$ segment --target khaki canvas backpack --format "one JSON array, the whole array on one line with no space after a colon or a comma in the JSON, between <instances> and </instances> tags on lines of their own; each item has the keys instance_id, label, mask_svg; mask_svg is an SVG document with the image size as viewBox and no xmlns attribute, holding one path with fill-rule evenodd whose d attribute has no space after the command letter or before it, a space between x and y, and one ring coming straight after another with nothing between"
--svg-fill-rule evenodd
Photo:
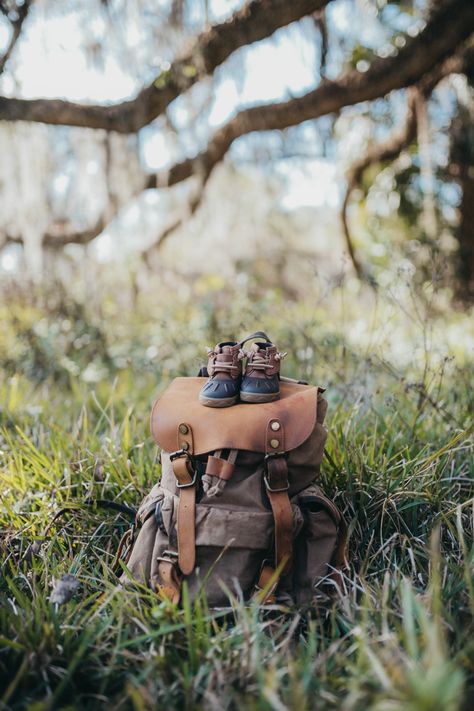
<instances>
[{"instance_id":1,"label":"khaki canvas backpack","mask_svg":"<svg viewBox=\"0 0 474 711\"><path fill-rule=\"evenodd\" d=\"M181 377L174 380L154 404L151 419L152 434L161 451L161 477L143 501L137 514L138 536L128 541L125 559L128 570L121 575L122 583L134 578L154 588L160 596L179 603L183 584L186 580L191 600L203 589L211 607L229 604L229 592L246 600L255 598L264 603L302 604L312 602L330 593L340 580L340 569L345 565L346 527L339 510L317 485L327 432L323 424L327 406L321 389L281 378L280 400L258 405L240 404L224 409L205 408L197 401L203 378Z\"/></svg>"}]
</instances>

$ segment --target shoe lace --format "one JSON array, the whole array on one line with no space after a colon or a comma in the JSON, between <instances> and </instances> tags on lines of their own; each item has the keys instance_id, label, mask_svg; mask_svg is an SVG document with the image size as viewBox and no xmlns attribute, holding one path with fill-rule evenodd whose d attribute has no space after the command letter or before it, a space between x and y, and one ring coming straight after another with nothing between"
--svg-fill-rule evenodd
<instances>
[{"instance_id":1,"label":"shoe lace","mask_svg":"<svg viewBox=\"0 0 474 711\"><path fill-rule=\"evenodd\" d=\"M236 366L231 362L225 362L217 361L217 355L220 353L214 348L209 347L206 349L209 358L212 359L214 369L214 373L221 372L228 372L232 370ZM241 347L238 353L238 360L241 360L247 356L247 354Z\"/></svg>"},{"instance_id":2,"label":"shoe lace","mask_svg":"<svg viewBox=\"0 0 474 711\"><path fill-rule=\"evenodd\" d=\"M256 352L254 351L247 351L245 354L248 359L249 357L250 363L252 368L258 370L264 370L268 368L272 368L273 364L268 362L268 357L265 350L260 350ZM287 356L287 352L277 352L273 358L277 361L281 361Z\"/></svg>"}]
</instances>

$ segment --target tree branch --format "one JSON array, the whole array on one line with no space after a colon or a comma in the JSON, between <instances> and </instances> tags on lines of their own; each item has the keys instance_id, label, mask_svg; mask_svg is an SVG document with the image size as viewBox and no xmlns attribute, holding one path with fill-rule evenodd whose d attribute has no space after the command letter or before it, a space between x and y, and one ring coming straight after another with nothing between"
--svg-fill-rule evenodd
<instances>
[{"instance_id":1,"label":"tree branch","mask_svg":"<svg viewBox=\"0 0 474 711\"><path fill-rule=\"evenodd\" d=\"M354 247L348 221L347 211L352 193L360 184L364 173L370 166L394 160L405 149L417 138L417 108L420 101L425 102L442 79L453 73L464 73L472 67L474 62L474 46L469 46L462 52L446 61L424 76L417 86L411 88L408 95L406 120L404 124L400 130L396 131L385 141L370 148L365 155L352 165L347 174L347 186L340 213L344 236L348 252L357 276L362 279L369 277L367 270L360 262Z\"/></svg>"},{"instance_id":2,"label":"tree branch","mask_svg":"<svg viewBox=\"0 0 474 711\"><path fill-rule=\"evenodd\" d=\"M346 190L340 212L342 226L348 252L356 274L361 279L367 279L367 271L359 260L354 247L348 221L347 212L350 199L353 192L360 184L365 170L372 165L393 160L399 155L401 151L409 146L415 138L417 125L416 114L416 99L417 89L413 88L409 92L407 104L407 113L404 125L400 130L395 132L384 142L376 145L369 149L366 154L353 165L348 173Z\"/></svg>"},{"instance_id":3,"label":"tree branch","mask_svg":"<svg viewBox=\"0 0 474 711\"><path fill-rule=\"evenodd\" d=\"M205 193L205 188L207 183L207 179L199 181L198 187L189 199L186 208L181 216L177 218L174 222L163 229L151 245L143 252L142 257L146 265L150 267L150 259L154 253L161 249L171 235L184 224L185 220L193 215L201 204Z\"/></svg>"},{"instance_id":4,"label":"tree branch","mask_svg":"<svg viewBox=\"0 0 474 711\"><path fill-rule=\"evenodd\" d=\"M66 226L63 222L59 222L51 226L48 231L44 233L42 240L42 246L53 249L60 249L69 244L86 245L98 236L106 227L109 222L102 215L93 226L84 230L74 230ZM2 247L11 244L23 244L24 241L22 235L5 232L0 243ZM116 213L111 217L116 217Z\"/></svg>"},{"instance_id":5,"label":"tree branch","mask_svg":"<svg viewBox=\"0 0 474 711\"><path fill-rule=\"evenodd\" d=\"M327 59L329 48L329 38L326 15L325 11L324 9L313 14L314 22L319 31L321 44L320 53L320 75L323 79L326 75L327 63Z\"/></svg>"},{"instance_id":6,"label":"tree branch","mask_svg":"<svg viewBox=\"0 0 474 711\"><path fill-rule=\"evenodd\" d=\"M439 66L442 60L453 54L474 28L474 3L465 3L460 0L449 0L431 20L418 37L408 40L403 49L394 57L374 61L366 73L351 71L336 81L324 81L318 88L302 97L285 102L253 107L240 112L213 135L205 150L196 156L176 164L163 174L144 176L143 189L169 187L196 175L205 184L213 169L223 158L234 140L251 132L286 128L310 119L315 119L350 105L382 96L391 91L419 82L420 90L429 94L440 78ZM53 247L70 243L85 244L95 238L105 227L105 218L101 218L93 228L80 232L59 233L58 229L50 230L44 238L44 244ZM464 72L474 52L471 46L461 56L452 56L442 64L443 75L453 72ZM6 236L6 242L21 242L21 236ZM385 160L389 159L388 148Z\"/></svg>"},{"instance_id":7,"label":"tree branch","mask_svg":"<svg viewBox=\"0 0 474 711\"><path fill-rule=\"evenodd\" d=\"M109 217L101 216L92 227L82 230L75 230L61 222L52 225L42 238L42 246L54 250L60 250L69 244L73 244L85 246L97 238L119 213L119 205L111 212L107 213ZM182 225L186 219L193 215L201 203L204 195L207 180L200 180L198 185L189 198L187 206L182 215L169 225L163 229L155 240L143 253L143 259L147 263L152 254L157 248L161 248L168 237ZM4 232L0 241L0 250L9 244L23 244L24 240L21 235Z\"/></svg>"},{"instance_id":8,"label":"tree branch","mask_svg":"<svg viewBox=\"0 0 474 711\"><path fill-rule=\"evenodd\" d=\"M213 135L206 149L195 157L186 159L170 168L164 176L151 176L146 187L152 188L173 185L186 179L195 174L208 175L216 164L222 159L234 141L244 135L256 131L284 129L340 110L344 107L384 96L393 90L407 87L416 83L456 50L474 31L474 3L467 0L451 0L443 5L417 37L408 39L405 45L396 56L375 60L365 74L354 69L335 81L325 81L317 88L301 97L284 102L252 107L241 111Z\"/></svg>"},{"instance_id":9,"label":"tree branch","mask_svg":"<svg viewBox=\"0 0 474 711\"><path fill-rule=\"evenodd\" d=\"M34 0L24 0L23 4L15 8L16 18L11 22L12 28L12 35L9 43L4 53L0 58L0 74L2 74L9 59L20 37L22 30L24 21L25 21L31 6ZM1 7L1 11L7 18L11 13L2 4Z\"/></svg>"},{"instance_id":10,"label":"tree branch","mask_svg":"<svg viewBox=\"0 0 474 711\"><path fill-rule=\"evenodd\" d=\"M45 99L27 100L14 98L0 97L0 120L16 121L20 120L111 130L123 133L136 132L162 114L170 103L203 77L210 74L239 48L261 40L273 34L276 30L326 6L330 0L249 0L229 20L214 26L200 34L191 49L176 59L169 68L161 72L150 85L142 89L134 99L113 105L87 105L56 99Z\"/></svg>"}]
</instances>

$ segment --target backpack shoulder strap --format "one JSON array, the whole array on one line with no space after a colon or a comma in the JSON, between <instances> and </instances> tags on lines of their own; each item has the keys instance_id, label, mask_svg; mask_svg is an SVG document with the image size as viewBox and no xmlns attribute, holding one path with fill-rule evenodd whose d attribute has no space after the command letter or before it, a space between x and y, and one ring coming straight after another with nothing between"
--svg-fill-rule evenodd
<instances>
[{"instance_id":1,"label":"backpack shoulder strap","mask_svg":"<svg viewBox=\"0 0 474 711\"><path fill-rule=\"evenodd\" d=\"M264 480L267 493L273 513L275 529L275 567L281 569L281 574L285 574L290 571L292 563L292 547L293 517L291 504L289 498L289 489L287 455L284 448L284 432L283 423L277 419L273 419L268 422L266 433L265 471Z\"/></svg>"},{"instance_id":2,"label":"backpack shoulder strap","mask_svg":"<svg viewBox=\"0 0 474 711\"><path fill-rule=\"evenodd\" d=\"M194 449L192 426L187 423L183 422L178 425L177 432L178 449L170 455L173 471L176 478L177 487L180 491L177 518L178 558L179 568L184 575L192 574L195 564L195 517L197 472L194 468L192 461L192 456Z\"/></svg>"}]
</instances>

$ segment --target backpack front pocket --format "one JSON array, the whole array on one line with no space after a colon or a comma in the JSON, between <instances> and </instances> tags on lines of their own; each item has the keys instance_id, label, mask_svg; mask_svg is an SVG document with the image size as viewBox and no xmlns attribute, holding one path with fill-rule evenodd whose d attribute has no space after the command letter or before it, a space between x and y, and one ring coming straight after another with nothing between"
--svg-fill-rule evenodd
<instances>
[{"instance_id":1,"label":"backpack front pocket","mask_svg":"<svg viewBox=\"0 0 474 711\"><path fill-rule=\"evenodd\" d=\"M273 516L271 512L262 511L254 512L232 507L214 506L199 503L196 507L196 568L187 579L191 595L195 595L202 586L205 590L209 605L221 605L230 603L225 589L237 595L243 594L244 598L248 598L252 592L260 571L260 567L272 544L273 528Z\"/></svg>"}]
</instances>

